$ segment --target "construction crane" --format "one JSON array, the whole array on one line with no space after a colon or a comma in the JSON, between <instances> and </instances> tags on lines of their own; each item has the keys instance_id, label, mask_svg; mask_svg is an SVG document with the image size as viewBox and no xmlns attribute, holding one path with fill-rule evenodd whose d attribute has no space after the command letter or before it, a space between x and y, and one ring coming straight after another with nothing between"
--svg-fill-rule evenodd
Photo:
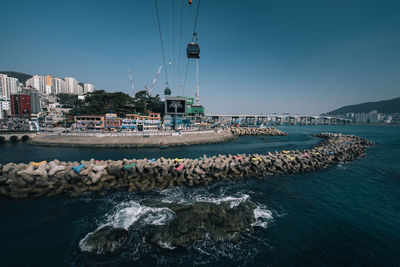
<instances>
[{"instance_id":1,"label":"construction crane","mask_svg":"<svg viewBox=\"0 0 400 267\"><path fill-rule=\"evenodd\" d=\"M148 95L150 95L153 88L155 84L159 74L161 72L162 66L163 65L160 65L153 81L148 92Z\"/></svg>"},{"instance_id":2,"label":"construction crane","mask_svg":"<svg viewBox=\"0 0 400 267\"><path fill-rule=\"evenodd\" d=\"M128 69L131 86L132 92L133 93L133 97L135 97L135 90L133 81L132 72L130 68Z\"/></svg>"}]
</instances>

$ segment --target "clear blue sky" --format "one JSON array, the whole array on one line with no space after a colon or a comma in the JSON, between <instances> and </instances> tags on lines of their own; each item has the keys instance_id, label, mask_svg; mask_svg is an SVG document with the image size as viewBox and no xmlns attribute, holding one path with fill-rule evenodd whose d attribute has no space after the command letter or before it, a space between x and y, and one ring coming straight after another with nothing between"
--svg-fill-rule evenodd
<instances>
[{"instance_id":1,"label":"clear blue sky","mask_svg":"<svg viewBox=\"0 0 400 267\"><path fill-rule=\"evenodd\" d=\"M267 113L282 112L318 114L349 104L400 97L400 1L338 0L293 1L243 0L201 0L197 30L200 35L201 56L200 63L200 101L206 108L206 112ZM154 4L153 0L107 1L43 1L3 1L1 7L0 26L0 70L11 70L34 74L48 74L61 77L72 76L83 82L92 82L98 90L131 92L127 68L133 68L135 88L143 89L145 84L150 85L157 69L162 62L162 55ZM185 44L191 37L197 0L191 6L184 0L183 26L181 48L179 52L179 36L181 0L158 0L166 57L169 80L174 94L182 94L176 87L182 82L186 65ZM193 96L195 91L195 65L192 61L188 73L184 95ZM164 88L165 75L163 70L153 92L161 94ZM173 40L173 2L175 2L175 62Z\"/></svg>"}]
</instances>

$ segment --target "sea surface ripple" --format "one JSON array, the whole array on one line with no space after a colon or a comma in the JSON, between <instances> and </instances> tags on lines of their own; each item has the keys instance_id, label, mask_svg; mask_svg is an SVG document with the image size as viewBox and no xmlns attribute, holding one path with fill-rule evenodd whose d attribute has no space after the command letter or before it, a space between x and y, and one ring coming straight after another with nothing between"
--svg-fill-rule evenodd
<instances>
[{"instance_id":1,"label":"sea surface ripple","mask_svg":"<svg viewBox=\"0 0 400 267\"><path fill-rule=\"evenodd\" d=\"M222 182L195 188L178 187L145 193L130 193L120 190L110 192L104 196L94 193L79 197L70 197L66 195L19 200L0 198L0 237L2 241L0 247L1 266L96 266L211 265L226 266L230 265L251 266L400 266L400 127L366 126L282 126L277 128L289 132L287 137L267 137L267 141L256 137L241 137L230 143L171 148L167 150L151 149L95 149L36 147L21 143L13 144L0 144L0 162L23 162L58 159L62 160L139 158L170 157L187 157L194 158L204 155L247 153L265 153L269 151L308 148L312 147L320 141L310 134L326 131L357 135L375 142L375 146L368 148L365 157L346 164L341 164L311 173L272 176L265 179L246 179L234 182ZM258 220L253 226L255 231L234 242L205 240L186 248L171 248L151 245L144 241L136 243L122 252L106 255L93 255L82 251L79 245L81 240L87 235L103 225L112 225L126 228L139 218L144 218L148 223L163 224L173 216L168 209L157 209L146 207L142 201L156 198L168 203L190 203L200 201L219 203L229 201L233 206L244 200L249 199L258 205L254 212Z\"/></svg>"}]
</instances>

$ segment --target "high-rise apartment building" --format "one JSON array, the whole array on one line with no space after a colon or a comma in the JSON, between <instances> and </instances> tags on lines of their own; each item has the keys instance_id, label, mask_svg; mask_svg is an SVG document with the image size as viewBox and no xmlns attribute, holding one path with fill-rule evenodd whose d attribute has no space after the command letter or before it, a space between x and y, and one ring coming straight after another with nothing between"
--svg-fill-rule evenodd
<instances>
[{"instance_id":1,"label":"high-rise apartment building","mask_svg":"<svg viewBox=\"0 0 400 267\"><path fill-rule=\"evenodd\" d=\"M9 93L7 89L7 75L1 74L0 74L0 96L8 98L9 97Z\"/></svg>"},{"instance_id":2,"label":"high-rise apartment building","mask_svg":"<svg viewBox=\"0 0 400 267\"><path fill-rule=\"evenodd\" d=\"M34 88L40 92L41 93L46 93L46 83L45 78L44 76L36 75L26 81L26 86L30 86Z\"/></svg>"},{"instance_id":3,"label":"high-rise apartment building","mask_svg":"<svg viewBox=\"0 0 400 267\"><path fill-rule=\"evenodd\" d=\"M52 77L48 75L47 75L45 79L45 93L47 94L51 94L52 92Z\"/></svg>"},{"instance_id":4,"label":"high-rise apartment building","mask_svg":"<svg viewBox=\"0 0 400 267\"><path fill-rule=\"evenodd\" d=\"M20 86L19 80L16 78L6 76L8 75L0 74L0 96L1 96L9 98L11 94L16 94L19 92L21 87Z\"/></svg>"},{"instance_id":5,"label":"high-rise apartment building","mask_svg":"<svg viewBox=\"0 0 400 267\"><path fill-rule=\"evenodd\" d=\"M19 82L17 78L7 77L7 88L9 92L9 94L17 94L19 91L20 87Z\"/></svg>"},{"instance_id":6,"label":"high-rise apartment building","mask_svg":"<svg viewBox=\"0 0 400 267\"><path fill-rule=\"evenodd\" d=\"M83 86L79 84L78 85L78 95L83 95Z\"/></svg>"},{"instance_id":7,"label":"high-rise apartment building","mask_svg":"<svg viewBox=\"0 0 400 267\"><path fill-rule=\"evenodd\" d=\"M93 84L89 83L84 83L84 87L83 85L84 89L83 92L84 94L94 92L94 88Z\"/></svg>"},{"instance_id":8,"label":"high-rise apartment building","mask_svg":"<svg viewBox=\"0 0 400 267\"><path fill-rule=\"evenodd\" d=\"M67 93L66 89L66 85L64 80L60 78L56 77L52 78L52 88L51 90L53 94L66 93Z\"/></svg>"},{"instance_id":9,"label":"high-rise apartment building","mask_svg":"<svg viewBox=\"0 0 400 267\"><path fill-rule=\"evenodd\" d=\"M30 87L34 88L43 94L57 94L62 93L69 94L82 95L87 92L94 92L94 87L91 83L79 84L75 78L71 77L66 77L63 79L57 77L53 77L49 75L44 76L36 75L26 81L26 87L31 86ZM21 90L17 90L12 92L15 94ZM1 85L1 75L0 78L0 89L2 88Z\"/></svg>"},{"instance_id":10,"label":"high-rise apartment building","mask_svg":"<svg viewBox=\"0 0 400 267\"><path fill-rule=\"evenodd\" d=\"M64 80L65 80L66 92L69 94L78 94L78 89L79 91L78 84L77 80L71 77L65 77Z\"/></svg>"}]
</instances>

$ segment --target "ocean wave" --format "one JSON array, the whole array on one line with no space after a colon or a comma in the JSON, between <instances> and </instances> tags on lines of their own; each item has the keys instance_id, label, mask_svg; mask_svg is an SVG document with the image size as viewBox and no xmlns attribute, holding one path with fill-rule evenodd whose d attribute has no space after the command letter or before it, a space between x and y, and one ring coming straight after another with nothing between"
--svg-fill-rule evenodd
<instances>
[{"instance_id":1,"label":"ocean wave","mask_svg":"<svg viewBox=\"0 0 400 267\"><path fill-rule=\"evenodd\" d=\"M134 223L141 219L147 224L159 225L163 225L170 221L174 216L174 212L169 209L164 207L162 208L150 207L142 205L135 201L126 201L117 205L115 212L107 217L107 221L104 225L111 225L116 228L123 228L127 230Z\"/></svg>"},{"instance_id":2,"label":"ocean wave","mask_svg":"<svg viewBox=\"0 0 400 267\"><path fill-rule=\"evenodd\" d=\"M217 197L209 192L201 190L197 190L189 192L185 192L184 188L177 187L175 188L171 188L163 190L159 193L163 196L162 203L173 203L186 204L186 203L190 204L196 202L206 202L218 204L218 205L225 202L230 202L230 207L232 208L238 206L242 202L247 200L251 197L247 194L239 193L235 195L227 195L226 192L218 192Z\"/></svg>"},{"instance_id":3,"label":"ocean wave","mask_svg":"<svg viewBox=\"0 0 400 267\"><path fill-rule=\"evenodd\" d=\"M238 206L240 203L245 201L249 199L251 197L250 196L246 194L242 194L240 197L226 196L218 197L220 198L215 197L197 196L194 198L196 202L207 202L214 203L218 205L225 202L230 202L230 208L232 208Z\"/></svg>"},{"instance_id":4,"label":"ocean wave","mask_svg":"<svg viewBox=\"0 0 400 267\"><path fill-rule=\"evenodd\" d=\"M193 251L195 256L192 258L194 265L214 265L219 259L224 258L239 263L241 265L252 259L258 252L257 248L249 246L250 239L247 237L245 237L240 240L235 242L225 241L220 241L216 242L208 239L202 242L199 242L190 247L189 250ZM247 249L243 250L245 246Z\"/></svg>"},{"instance_id":5,"label":"ocean wave","mask_svg":"<svg viewBox=\"0 0 400 267\"><path fill-rule=\"evenodd\" d=\"M267 228L269 222L273 220L273 216L271 211L269 210L264 206L258 205L254 210L254 215L256 219L256 222L252 224L252 226L256 226L264 228Z\"/></svg>"}]
</instances>

